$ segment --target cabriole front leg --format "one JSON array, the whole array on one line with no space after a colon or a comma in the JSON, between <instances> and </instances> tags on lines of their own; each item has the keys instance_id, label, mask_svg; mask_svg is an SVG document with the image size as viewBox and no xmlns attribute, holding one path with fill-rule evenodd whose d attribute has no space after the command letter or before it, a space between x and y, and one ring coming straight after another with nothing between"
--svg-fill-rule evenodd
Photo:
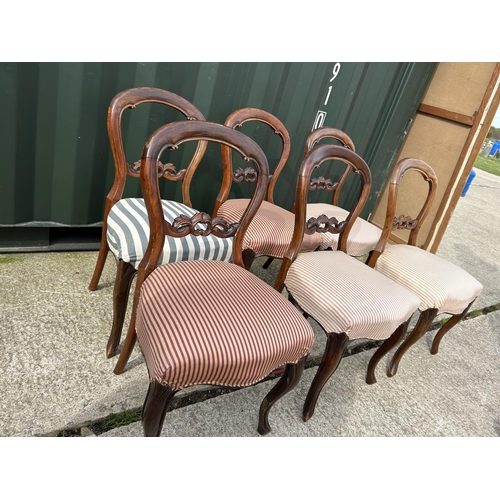
<instances>
[{"instance_id":1,"label":"cabriole front leg","mask_svg":"<svg viewBox=\"0 0 500 500\"><path fill-rule=\"evenodd\" d=\"M460 322L465 316L474 302L475 298L462 313L454 315L439 329L434 338L430 352L434 355L438 353L439 345L444 335Z\"/></svg>"},{"instance_id":2,"label":"cabriole front leg","mask_svg":"<svg viewBox=\"0 0 500 500\"><path fill-rule=\"evenodd\" d=\"M264 399L260 407L259 418L258 432L262 435L268 434L271 430L268 420L269 411L276 401L294 388L299 383L304 369L306 357L302 358L295 364L287 364L284 372L277 384L274 386Z\"/></svg>"},{"instance_id":3,"label":"cabriole front leg","mask_svg":"<svg viewBox=\"0 0 500 500\"><path fill-rule=\"evenodd\" d=\"M413 345L424 336L437 314L438 310L436 309L429 309L420 313L420 315L417 323L409 335L400 346L391 360L387 374L390 377L394 376L397 372L399 364L403 356L408 350Z\"/></svg>"},{"instance_id":4,"label":"cabriole front leg","mask_svg":"<svg viewBox=\"0 0 500 500\"><path fill-rule=\"evenodd\" d=\"M307 395L303 410L303 420L308 421L313 415L318 398L322 388L338 367L347 347L349 343L349 337L344 333L337 334L331 333L327 335L327 342L322 360L311 385Z\"/></svg>"},{"instance_id":5,"label":"cabriole front leg","mask_svg":"<svg viewBox=\"0 0 500 500\"><path fill-rule=\"evenodd\" d=\"M157 382L150 382L147 395L143 406L142 415L142 423L145 437L156 437L160 436L167 410L170 403L176 392L167 385L162 385Z\"/></svg>"},{"instance_id":6,"label":"cabriole front leg","mask_svg":"<svg viewBox=\"0 0 500 500\"><path fill-rule=\"evenodd\" d=\"M372 384L376 383L376 379L375 374L376 367L381 359L395 346L399 343L399 341L403 338L407 331L410 320L407 320L398 327L389 338L385 340L383 344L379 347L370 360L367 371L366 380L366 384Z\"/></svg>"}]
</instances>

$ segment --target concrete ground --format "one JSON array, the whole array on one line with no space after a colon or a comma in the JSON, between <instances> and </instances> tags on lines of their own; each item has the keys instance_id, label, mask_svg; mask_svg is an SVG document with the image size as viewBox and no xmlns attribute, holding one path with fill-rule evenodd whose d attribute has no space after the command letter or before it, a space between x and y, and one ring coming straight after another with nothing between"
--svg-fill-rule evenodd
<instances>
[{"instance_id":1,"label":"concrete ground","mask_svg":"<svg viewBox=\"0 0 500 500\"><path fill-rule=\"evenodd\" d=\"M91 424L110 415L141 408L148 385L147 370L139 351L135 350L126 370L120 377L112 373L117 358L105 359L105 349L111 323L112 292L115 266L110 255L98 290L90 293L87 288L95 264L97 252L0 254L0 335L2 347L0 351L0 436L22 436L55 435L63 429L83 428L83 434L92 435ZM500 310L463 321L442 340L439 354L431 356L428 349L434 332L430 332L406 354L395 377L389 378L384 375L385 359L377 369L378 383L370 386L364 383L365 370L373 350L347 356L323 390L314 417L305 424L301 419L301 408L316 367L306 369L299 385L274 406L270 415L271 433L265 439L282 436L460 436L483 437L500 436ZM499 207L500 178L477 170L477 176L465 198L461 198L439 250L439 255L461 266L483 283L485 290L473 308L480 309L500 303L500 292L497 253L500 232L496 215ZM167 414L162 436L256 436L259 403L276 382L272 380L171 411ZM139 421L99 434L103 437L143 435ZM317 338L312 355L322 353L324 335L311 319ZM272 276L272 270L258 273L264 277ZM258 269L261 259L253 269Z\"/></svg>"}]
</instances>

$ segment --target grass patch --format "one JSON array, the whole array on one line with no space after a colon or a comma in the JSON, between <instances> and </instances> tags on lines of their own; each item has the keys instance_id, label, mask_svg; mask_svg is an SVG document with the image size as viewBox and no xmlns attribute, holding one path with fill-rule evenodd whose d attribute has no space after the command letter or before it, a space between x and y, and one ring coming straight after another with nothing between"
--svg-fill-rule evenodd
<instances>
[{"instance_id":1,"label":"grass patch","mask_svg":"<svg viewBox=\"0 0 500 500\"><path fill-rule=\"evenodd\" d=\"M475 162L474 167L487 172L491 173L495 175L500 176L500 159L492 158L485 158L481 156L478 156Z\"/></svg>"},{"instance_id":2,"label":"grass patch","mask_svg":"<svg viewBox=\"0 0 500 500\"><path fill-rule=\"evenodd\" d=\"M11 264L20 260L20 258L19 257L9 256L3 256L1 257L0 258L0 265L5 264Z\"/></svg>"},{"instance_id":3,"label":"grass patch","mask_svg":"<svg viewBox=\"0 0 500 500\"><path fill-rule=\"evenodd\" d=\"M125 411L118 414L112 414L104 419L97 422L89 426L90 429L97 435L98 435L113 429L128 425L141 420L141 414L142 408L138 408L130 411Z\"/></svg>"}]
</instances>

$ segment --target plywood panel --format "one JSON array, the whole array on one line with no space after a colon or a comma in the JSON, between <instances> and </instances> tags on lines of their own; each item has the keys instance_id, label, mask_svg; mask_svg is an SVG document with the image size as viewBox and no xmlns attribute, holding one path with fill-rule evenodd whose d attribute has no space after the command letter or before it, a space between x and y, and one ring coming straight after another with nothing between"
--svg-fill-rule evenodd
<instances>
[{"instance_id":1,"label":"plywood panel","mask_svg":"<svg viewBox=\"0 0 500 500\"><path fill-rule=\"evenodd\" d=\"M437 194L432 209L421 230L417 244L433 252L437 250L455 205L458 201L462 187L471 169L500 101L500 63L440 63L422 102L425 106L420 107L406 141L398 158L413 157L421 159L429 163L436 172L439 185ZM416 188L416 178L407 177L402 185L397 214L416 215L421 205L424 187ZM384 223L387 199L387 190L385 187L370 220L380 226ZM408 233L398 231L393 234L392 242L407 242Z\"/></svg>"},{"instance_id":2,"label":"plywood panel","mask_svg":"<svg viewBox=\"0 0 500 500\"><path fill-rule=\"evenodd\" d=\"M472 63L462 62L456 63L440 63L434 75L432 82L423 99L423 103L472 116L478 109L482 101L496 65L496 62Z\"/></svg>"}]
</instances>

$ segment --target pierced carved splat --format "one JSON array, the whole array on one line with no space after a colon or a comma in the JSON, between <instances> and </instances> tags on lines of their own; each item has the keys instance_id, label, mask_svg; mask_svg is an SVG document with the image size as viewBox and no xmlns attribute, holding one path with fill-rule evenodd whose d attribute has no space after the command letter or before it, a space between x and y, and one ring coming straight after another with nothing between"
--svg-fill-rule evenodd
<instances>
[{"instance_id":1,"label":"pierced carved splat","mask_svg":"<svg viewBox=\"0 0 500 500\"><path fill-rule=\"evenodd\" d=\"M181 215L175 219L172 223L165 221L164 228L165 234L176 237L185 236L192 234L196 236L205 236L212 234L218 237L227 237L234 236L240 223L229 224L223 217L217 217L213 218L205 212L199 212L193 216Z\"/></svg>"},{"instance_id":2,"label":"pierced carved splat","mask_svg":"<svg viewBox=\"0 0 500 500\"><path fill-rule=\"evenodd\" d=\"M163 177L169 180L175 181L184 179L186 173L186 169L180 170L178 173L176 167L172 163L168 163L164 164L160 161L158 161L158 177ZM140 177L140 172L141 160L135 161L133 166L127 165L128 171L131 176L136 177Z\"/></svg>"},{"instance_id":3,"label":"pierced carved splat","mask_svg":"<svg viewBox=\"0 0 500 500\"><path fill-rule=\"evenodd\" d=\"M309 189L312 190L321 190L334 191L337 187L339 183L337 182L333 183L330 179L326 179L323 177L319 177L311 180Z\"/></svg>"},{"instance_id":4,"label":"pierced carved splat","mask_svg":"<svg viewBox=\"0 0 500 500\"><path fill-rule=\"evenodd\" d=\"M244 169L239 167L233 174L233 180L238 183L243 182L249 182L254 183L257 179L258 175L253 167L248 167Z\"/></svg>"},{"instance_id":5,"label":"pierced carved splat","mask_svg":"<svg viewBox=\"0 0 500 500\"><path fill-rule=\"evenodd\" d=\"M400 215L399 217L394 217L393 224L393 229L406 229L411 230L415 228L418 222L418 220L417 219L413 219L409 216Z\"/></svg>"},{"instance_id":6,"label":"pierced carved splat","mask_svg":"<svg viewBox=\"0 0 500 500\"><path fill-rule=\"evenodd\" d=\"M307 221L306 234L314 234L315 232L322 233L331 232L335 234L342 232L346 224L346 221L339 222L335 217L328 218L326 215L321 215L316 218L312 217Z\"/></svg>"}]
</instances>

